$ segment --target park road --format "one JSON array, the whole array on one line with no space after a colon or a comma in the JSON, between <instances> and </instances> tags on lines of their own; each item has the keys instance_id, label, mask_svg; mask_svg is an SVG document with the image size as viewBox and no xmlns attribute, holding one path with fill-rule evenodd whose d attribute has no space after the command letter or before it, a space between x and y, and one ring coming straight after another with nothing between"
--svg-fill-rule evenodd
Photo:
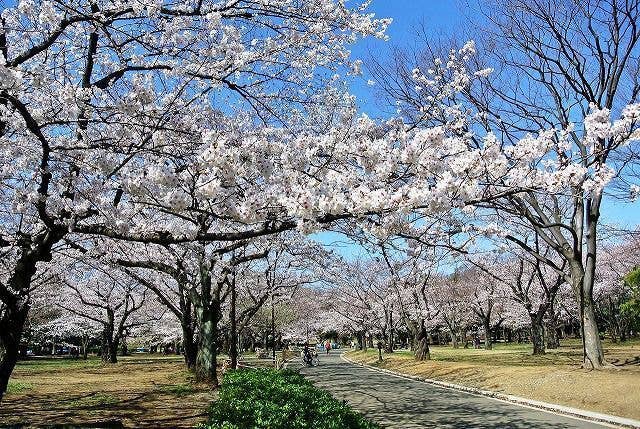
<instances>
[{"instance_id":1,"label":"park road","mask_svg":"<svg viewBox=\"0 0 640 429\"><path fill-rule=\"evenodd\" d=\"M511 404L489 398L456 391L421 382L390 375L349 363L341 359L339 350L335 350L328 355L321 353L319 366L300 369L302 373L318 387L327 390L336 398L347 400L352 407L386 428L451 428L460 429L479 428L554 429L581 428L590 429L610 427Z\"/></svg>"}]
</instances>

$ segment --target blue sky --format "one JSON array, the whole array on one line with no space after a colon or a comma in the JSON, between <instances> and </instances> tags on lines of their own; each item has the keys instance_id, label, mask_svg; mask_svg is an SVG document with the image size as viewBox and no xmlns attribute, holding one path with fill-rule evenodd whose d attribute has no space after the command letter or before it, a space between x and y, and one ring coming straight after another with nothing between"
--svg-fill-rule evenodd
<instances>
[{"instance_id":1,"label":"blue sky","mask_svg":"<svg viewBox=\"0 0 640 429\"><path fill-rule=\"evenodd\" d=\"M366 60L371 54L383 59L393 46L405 47L414 45L416 40L415 33L417 26L423 25L431 32L435 34L443 33L448 34L460 30L462 26L464 9L460 0L374 0L367 11L375 14L376 18L393 18L393 22L387 32L390 40L367 39L356 44L352 50L352 57ZM351 91L358 96L360 108L372 117L383 115L374 96L375 87L368 86L367 82L370 78L365 69L362 77L355 81Z\"/></svg>"},{"instance_id":2,"label":"blue sky","mask_svg":"<svg viewBox=\"0 0 640 429\"><path fill-rule=\"evenodd\" d=\"M355 45L352 50L352 57L365 60L372 54L382 59L393 46L407 47L415 44L415 31L417 26L421 25L434 34L462 34L467 33L464 25L465 15L470 10L465 8L466 0L374 0L368 10L380 18L388 17L393 18L393 23L388 30L389 42L369 39ZM625 228L632 228L640 224L640 201L633 203L610 200L603 204L603 221L610 224L616 224ZM368 76L365 69L363 76L354 82L351 90L357 96L360 110L373 117L385 116L375 96L375 88L367 85ZM340 253L348 257L353 257L363 251L340 234L327 232L315 236L320 241L333 247Z\"/></svg>"}]
</instances>

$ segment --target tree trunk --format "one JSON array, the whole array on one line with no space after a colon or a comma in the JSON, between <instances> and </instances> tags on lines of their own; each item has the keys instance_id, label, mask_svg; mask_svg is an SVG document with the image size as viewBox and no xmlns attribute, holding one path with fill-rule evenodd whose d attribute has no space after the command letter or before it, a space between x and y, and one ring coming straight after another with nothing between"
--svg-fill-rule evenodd
<instances>
[{"instance_id":1,"label":"tree trunk","mask_svg":"<svg viewBox=\"0 0 640 429\"><path fill-rule=\"evenodd\" d=\"M236 303L237 295L235 279L235 273L232 279L229 314L230 326L230 345L229 354L231 362L231 369L237 369L238 359L238 336L236 314Z\"/></svg>"},{"instance_id":2,"label":"tree trunk","mask_svg":"<svg viewBox=\"0 0 640 429\"><path fill-rule=\"evenodd\" d=\"M88 335L87 334L83 334L82 339L82 347L83 351L82 352L83 356L83 360L87 360L88 354L88 350L87 350L89 339Z\"/></svg>"},{"instance_id":3,"label":"tree trunk","mask_svg":"<svg viewBox=\"0 0 640 429\"><path fill-rule=\"evenodd\" d=\"M390 312L389 317L389 325L388 334L387 345L385 349L386 353L393 353L394 349L393 325L393 314L394 313Z\"/></svg>"},{"instance_id":4,"label":"tree trunk","mask_svg":"<svg viewBox=\"0 0 640 429\"><path fill-rule=\"evenodd\" d=\"M451 331L450 335L451 337L452 347L455 349L459 348L459 344L457 336L455 332L453 331Z\"/></svg>"},{"instance_id":5,"label":"tree trunk","mask_svg":"<svg viewBox=\"0 0 640 429\"><path fill-rule=\"evenodd\" d=\"M558 322L554 307L553 301L547 311L547 315L548 319L546 323L546 337L547 345L546 343L548 349L555 349L559 348Z\"/></svg>"},{"instance_id":6,"label":"tree trunk","mask_svg":"<svg viewBox=\"0 0 640 429\"><path fill-rule=\"evenodd\" d=\"M584 367L590 369L601 369L605 366L604 354L601 341L599 335L599 330L596 321L594 305L592 298L585 300L584 306L582 312L583 327L582 327L584 334L583 340L584 344Z\"/></svg>"},{"instance_id":7,"label":"tree trunk","mask_svg":"<svg viewBox=\"0 0 640 429\"><path fill-rule=\"evenodd\" d=\"M487 350L491 350L492 348L491 333L490 318L488 317L484 317L483 320L483 324L485 332L485 340L484 342L486 351Z\"/></svg>"},{"instance_id":8,"label":"tree trunk","mask_svg":"<svg viewBox=\"0 0 640 429\"><path fill-rule=\"evenodd\" d=\"M9 379L17 361L19 353L19 347L22 334L29 310L29 304L28 301L19 306L7 306L0 322L0 402L7 389Z\"/></svg>"},{"instance_id":9,"label":"tree trunk","mask_svg":"<svg viewBox=\"0 0 640 429\"><path fill-rule=\"evenodd\" d=\"M557 319L555 312L551 306L548 312L548 317L549 319L546 326L546 331L547 349L555 349L559 348L558 324Z\"/></svg>"},{"instance_id":10,"label":"tree trunk","mask_svg":"<svg viewBox=\"0 0 640 429\"><path fill-rule=\"evenodd\" d=\"M196 359L198 350L196 342L194 336L194 330L190 320L182 322L183 345L185 364L188 370L194 370L196 363Z\"/></svg>"},{"instance_id":11,"label":"tree trunk","mask_svg":"<svg viewBox=\"0 0 640 429\"><path fill-rule=\"evenodd\" d=\"M108 321L104 323L102 335L101 358L102 362L106 364L110 364L117 363L117 354L118 338L114 338L114 325L113 320L114 318L113 313L108 311Z\"/></svg>"},{"instance_id":12,"label":"tree trunk","mask_svg":"<svg viewBox=\"0 0 640 429\"><path fill-rule=\"evenodd\" d=\"M420 327L417 331L417 334L415 340L416 345L415 356L416 360L420 361L429 360L431 359L430 352L428 336L427 329L426 331L423 320Z\"/></svg>"},{"instance_id":13,"label":"tree trunk","mask_svg":"<svg viewBox=\"0 0 640 429\"><path fill-rule=\"evenodd\" d=\"M602 369L605 363L603 350L595 315L595 307L593 297L593 276L583 270L581 261L573 261L571 268L571 277L573 290L579 305L580 313L580 322L582 334L583 346L583 367L590 369Z\"/></svg>"},{"instance_id":14,"label":"tree trunk","mask_svg":"<svg viewBox=\"0 0 640 429\"><path fill-rule=\"evenodd\" d=\"M531 336L533 348L533 355L541 355L545 354L544 328L542 318L535 314L531 314Z\"/></svg>"},{"instance_id":15,"label":"tree trunk","mask_svg":"<svg viewBox=\"0 0 640 429\"><path fill-rule=\"evenodd\" d=\"M364 336L361 330L356 332L357 345L357 349L360 350L364 350L365 345L364 342Z\"/></svg>"},{"instance_id":16,"label":"tree trunk","mask_svg":"<svg viewBox=\"0 0 640 429\"><path fill-rule=\"evenodd\" d=\"M217 368L217 341L218 337L217 320L215 309L213 305L209 308L198 308L199 334L198 350L196 360L196 376L198 380L203 381L210 382L214 387L218 387Z\"/></svg>"},{"instance_id":17,"label":"tree trunk","mask_svg":"<svg viewBox=\"0 0 640 429\"><path fill-rule=\"evenodd\" d=\"M121 344L121 356L127 356L128 354L128 347L127 343L126 338L127 337L123 336L120 342Z\"/></svg>"}]
</instances>

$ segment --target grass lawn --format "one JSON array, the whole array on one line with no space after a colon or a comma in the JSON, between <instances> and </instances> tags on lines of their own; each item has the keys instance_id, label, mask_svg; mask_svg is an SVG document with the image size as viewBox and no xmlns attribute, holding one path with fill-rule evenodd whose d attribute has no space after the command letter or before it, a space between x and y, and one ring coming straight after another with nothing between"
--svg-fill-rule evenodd
<instances>
[{"instance_id":1,"label":"grass lawn","mask_svg":"<svg viewBox=\"0 0 640 429\"><path fill-rule=\"evenodd\" d=\"M67 359L42 359L19 362L10 381L8 391L0 407L0 425L57 425L68 424L107 427L139 427L156 428L160 427L191 428L206 419L206 410L216 395L206 386L192 383L190 375L184 368L183 359L179 356L134 355L122 358L114 365L104 365L95 357L86 361Z\"/></svg>"},{"instance_id":2,"label":"grass lawn","mask_svg":"<svg viewBox=\"0 0 640 429\"><path fill-rule=\"evenodd\" d=\"M605 355L612 368L601 371L588 371L580 368L582 353L581 344L576 341L564 342L560 349L550 351L544 356L532 356L530 344L495 345L494 350L454 348L443 346L431 346L432 361L416 362L411 353L406 350L384 355L383 363L377 363L377 349L364 352L349 352L347 356L352 360L405 373L524 397L559 404L631 418L640 419L640 342L627 342L622 345L605 342Z\"/></svg>"}]
</instances>

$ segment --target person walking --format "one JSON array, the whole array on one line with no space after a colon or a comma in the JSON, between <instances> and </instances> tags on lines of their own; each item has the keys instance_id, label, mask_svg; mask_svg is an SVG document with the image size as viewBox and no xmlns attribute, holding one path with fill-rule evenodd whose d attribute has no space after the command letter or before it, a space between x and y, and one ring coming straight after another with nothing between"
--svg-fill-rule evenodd
<instances>
[{"instance_id":1,"label":"person walking","mask_svg":"<svg viewBox=\"0 0 640 429\"><path fill-rule=\"evenodd\" d=\"M328 340L325 342L325 346L326 354L330 354L329 353L331 349L331 344Z\"/></svg>"}]
</instances>

